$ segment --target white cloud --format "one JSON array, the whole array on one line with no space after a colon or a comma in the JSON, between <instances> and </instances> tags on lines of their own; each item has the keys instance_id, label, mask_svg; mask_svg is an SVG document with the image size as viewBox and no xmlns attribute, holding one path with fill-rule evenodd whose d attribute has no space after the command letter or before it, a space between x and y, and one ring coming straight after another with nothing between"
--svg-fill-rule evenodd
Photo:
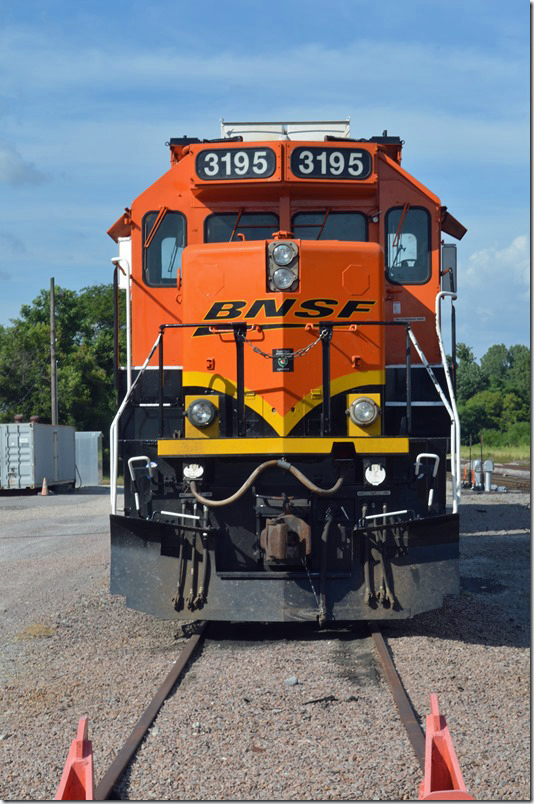
<instances>
[{"instance_id":1,"label":"white cloud","mask_svg":"<svg viewBox=\"0 0 534 804\"><path fill-rule=\"evenodd\" d=\"M506 285L510 283L525 287L530 287L530 262L529 243L526 235L519 235L513 239L511 243L503 248L490 247L474 252L468 259L462 271L462 282L469 288L485 288L496 283L500 284L504 281Z\"/></svg>"},{"instance_id":2,"label":"white cloud","mask_svg":"<svg viewBox=\"0 0 534 804\"><path fill-rule=\"evenodd\" d=\"M472 253L468 259L459 263L459 291L456 305L458 318L458 339L472 346L476 355L481 358L491 344L503 342L509 345L516 343L529 344L530 272L529 242L527 235L516 235L506 246L491 244Z\"/></svg>"},{"instance_id":3,"label":"white cloud","mask_svg":"<svg viewBox=\"0 0 534 804\"><path fill-rule=\"evenodd\" d=\"M5 141L0 141L0 183L6 183L13 186L40 184L47 179L44 174L36 168L34 164L24 159L15 147Z\"/></svg>"},{"instance_id":4,"label":"white cloud","mask_svg":"<svg viewBox=\"0 0 534 804\"><path fill-rule=\"evenodd\" d=\"M50 30L41 33L31 28L5 28L0 36L0 61L4 63L5 85L19 83L21 69L25 75L31 73L33 82L38 86L71 86L80 82L91 85L96 81L105 82L108 87L120 80L127 80L127 87L145 85L157 79L167 80L169 76L187 76L188 83L205 84L206 80L221 82L236 80L242 85L257 86L258 80L272 87L277 80L287 81L289 64L293 87L304 78L305 82L299 89L309 88L315 92L318 76L321 86L330 85L330 77L335 74L337 82L352 86L355 90L372 83L385 81L392 86L391 102L400 104L413 83L429 82L436 73L436 49L434 45L413 41L394 42L386 38L373 40L355 38L349 44L335 48L312 42L285 49L283 58L268 45L262 53L244 43L237 51L217 49L210 54L190 48L118 48L110 55L107 42L103 40L101 47L81 46L75 42L57 41ZM523 67L519 53L516 59L485 51L456 47L451 43L440 52L439 73L447 76L447 83L441 86L441 92L453 86L458 76L482 81L490 86L511 81ZM391 66L402 63L402 83L392 83Z\"/></svg>"}]
</instances>

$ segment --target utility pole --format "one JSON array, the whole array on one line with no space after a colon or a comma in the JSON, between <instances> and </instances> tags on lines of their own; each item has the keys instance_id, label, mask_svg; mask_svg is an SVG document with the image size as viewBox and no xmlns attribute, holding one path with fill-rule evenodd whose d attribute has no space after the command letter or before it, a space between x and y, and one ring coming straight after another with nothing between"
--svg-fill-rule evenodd
<instances>
[{"instance_id":1,"label":"utility pole","mask_svg":"<svg viewBox=\"0 0 534 804\"><path fill-rule=\"evenodd\" d=\"M50 278L50 350L51 372L51 421L52 425L58 425L58 409L57 386L57 373L56 350L55 315L55 289L54 278Z\"/></svg>"}]
</instances>

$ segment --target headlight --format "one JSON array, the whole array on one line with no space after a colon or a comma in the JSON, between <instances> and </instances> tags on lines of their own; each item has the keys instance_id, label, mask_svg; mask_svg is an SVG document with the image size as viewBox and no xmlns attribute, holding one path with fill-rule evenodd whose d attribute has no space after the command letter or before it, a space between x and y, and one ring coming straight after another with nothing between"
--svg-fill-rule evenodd
<instances>
[{"instance_id":1,"label":"headlight","mask_svg":"<svg viewBox=\"0 0 534 804\"><path fill-rule=\"evenodd\" d=\"M280 290L284 290L290 288L295 281L295 277L292 271L287 268L278 268L274 273L272 277L273 284Z\"/></svg>"},{"instance_id":2,"label":"headlight","mask_svg":"<svg viewBox=\"0 0 534 804\"><path fill-rule=\"evenodd\" d=\"M299 280L299 254L298 245L293 241L289 240L284 242L275 241L268 244L267 251L267 288L271 291L285 291L294 292L298 290Z\"/></svg>"},{"instance_id":3,"label":"headlight","mask_svg":"<svg viewBox=\"0 0 534 804\"><path fill-rule=\"evenodd\" d=\"M214 420L217 413L217 409L209 400L203 399L197 399L190 403L187 410L187 416L190 422L197 427L205 427L211 424Z\"/></svg>"},{"instance_id":4,"label":"headlight","mask_svg":"<svg viewBox=\"0 0 534 804\"><path fill-rule=\"evenodd\" d=\"M272 251L272 256L275 263L280 266L286 266L294 259L295 253L291 247L291 246L285 243L275 245Z\"/></svg>"},{"instance_id":5,"label":"headlight","mask_svg":"<svg viewBox=\"0 0 534 804\"><path fill-rule=\"evenodd\" d=\"M376 403L371 399L367 397L360 397L353 402L347 412L354 423L364 427L373 423L376 419L379 413L379 409Z\"/></svg>"}]
</instances>

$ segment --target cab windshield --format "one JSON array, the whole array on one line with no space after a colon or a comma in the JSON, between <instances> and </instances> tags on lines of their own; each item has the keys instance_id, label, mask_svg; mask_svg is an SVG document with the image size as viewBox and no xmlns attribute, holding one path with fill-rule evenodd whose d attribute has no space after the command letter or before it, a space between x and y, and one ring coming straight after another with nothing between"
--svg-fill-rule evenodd
<instances>
[{"instance_id":1,"label":"cab windshield","mask_svg":"<svg viewBox=\"0 0 534 804\"><path fill-rule=\"evenodd\" d=\"M247 213L239 210L235 212L209 215L205 221L205 242L215 243L236 241L244 239L248 241L270 239L275 231L279 231L279 217L273 213Z\"/></svg>"},{"instance_id":2,"label":"cab windshield","mask_svg":"<svg viewBox=\"0 0 534 804\"><path fill-rule=\"evenodd\" d=\"M292 219L292 231L296 239L319 240L360 241L367 241L367 218L361 213L356 212L338 211L334 212L329 209L318 211L296 213Z\"/></svg>"}]
</instances>

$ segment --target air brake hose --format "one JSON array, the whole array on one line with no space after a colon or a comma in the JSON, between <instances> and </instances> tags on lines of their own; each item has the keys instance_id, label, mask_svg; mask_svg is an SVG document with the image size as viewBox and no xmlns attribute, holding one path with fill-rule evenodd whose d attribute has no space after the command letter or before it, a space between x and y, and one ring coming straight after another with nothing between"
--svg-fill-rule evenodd
<instances>
[{"instance_id":1,"label":"air brake hose","mask_svg":"<svg viewBox=\"0 0 534 804\"><path fill-rule=\"evenodd\" d=\"M222 500L214 500L201 496L197 490L196 481L190 480L190 486L191 492L198 502L209 507L220 507L228 505L240 499L253 484L257 477L267 469L272 468L280 468L289 472L298 480L310 491L320 496L326 497L335 494L340 488L345 478L340 477L330 489L324 489L317 486L311 481L301 472L285 460L275 460L277 459L264 462L257 467L239 489L234 494L227 498Z\"/></svg>"},{"instance_id":2,"label":"air brake hose","mask_svg":"<svg viewBox=\"0 0 534 804\"><path fill-rule=\"evenodd\" d=\"M318 619L320 627L323 627L326 621L327 610L326 605L326 583L327 567L328 539L330 530L334 517L332 510L329 508L326 513L325 520L321 537L320 579L320 597L319 614Z\"/></svg>"}]
</instances>

